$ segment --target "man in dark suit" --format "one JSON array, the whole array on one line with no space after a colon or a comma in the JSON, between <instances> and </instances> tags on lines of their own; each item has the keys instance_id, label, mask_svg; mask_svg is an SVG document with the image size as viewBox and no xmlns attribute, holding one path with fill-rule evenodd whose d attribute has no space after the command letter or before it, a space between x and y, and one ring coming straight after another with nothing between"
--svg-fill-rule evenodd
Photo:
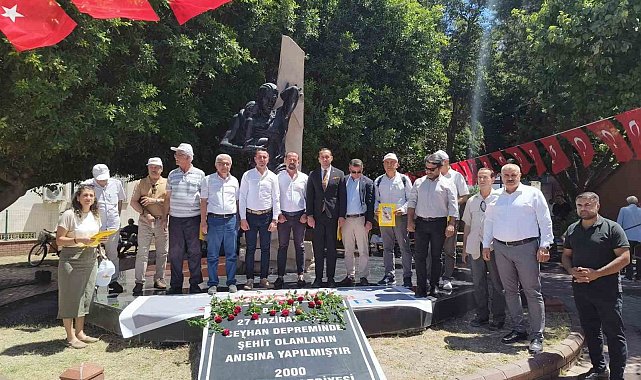
<instances>
[{"instance_id":1,"label":"man in dark suit","mask_svg":"<svg viewBox=\"0 0 641 380\"><path fill-rule=\"evenodd\" d=\"M369 271L368 265L369 253L369 235L374 219L374 184L371 179L363 175L363 162L359 159L351 159L349 166L350 175L344 177L339 186L339 225L345 250L345 261L347 276L338 284L342 286L353 286L355 281L355 267L354 254L357 246L359 252L358 271L360 278L360 285L365 286L369 285L368 279Z\"/></svg>"},{"instance_id":2,"label":"man in dark suit","mask_svg":"<svg viewBox=\"0 0 641 380\"><path fill-rule=\"evenodd\" d=\"M313 238L313 244L315 264L315 279L311 287L321 287L322 283L325 258L327 258L327 280L329 288L337 286L334 279L336 264L336 245L338 221L339 191L339 184L344 175L342 171L331 166L333 158L331 151L325 147L319 151L318 159L321 166L309 174L306 196L306 209L308 225L314 229Z\"/></svg>"}]
</instances>

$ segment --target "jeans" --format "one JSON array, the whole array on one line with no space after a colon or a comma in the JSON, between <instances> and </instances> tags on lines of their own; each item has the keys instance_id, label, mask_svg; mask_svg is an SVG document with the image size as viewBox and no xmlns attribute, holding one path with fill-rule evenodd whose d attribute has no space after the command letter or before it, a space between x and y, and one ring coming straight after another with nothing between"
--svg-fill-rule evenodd
<instances>
[{"instance_id":1,"label":"jeans","mask_svg":"<svg viewBox=\"0 0 641 380\"><path fill-rule=\"evenodd\" d=\"M304 271L304 237L306 229L306 224L300 222L300 218L305 211L301 210L300 212L294 213L289 216L285 215L285 222L278 224L278 232L279 246L277 260L278 276L281 277L285 275L287 256L291 232L293 236L296 258L297 275L302 275Z\"/></svg>"},{"instance_id":2,"label":"jeans","mask_svg":"<svg viewBox=\"0 0 641 380\"><path fill-rule=\"evenodd\" d=\"M417 293L426 293L428 281L428 259L431 265L429 282L433 289L437 289L442 267L441 260L441 255L445 238L445 231L447 223L447 217L433 221L424 221L417 218L415 226L415 259L417 279Z\"/></svg>"},{"instance_id":3,"label":"jeans","mask_svg":"<svg viewBox=\"0 0 641 380\"><path fill-rule=\"evenodd\" d=\"M245 236L247 248L246 255L246 275L247 279L254 279L254 257L257 246L258 235L260 238L260 248L261 252L260 271L260 279L268 278L270 254L271 234L268 230L270 224L272 220L272 211L261 215L257 215L249 213L245 214L249 225L249 230L245 231Z\"/></svg>"},{"instance_id":4,"label":"jeans","mask_svg":"<svg viewBox=\"0 0 641 380\"><path fill-rule=\"evenodd\" d=\"M185 254L187 254L190 276L189 280L190 286L197 286L203 281L201 270L201 244L199 239L200 225L200 215L192 217L174 217L170 216L169 223L169 259L171 270L170 288L175 289L182 289L184 277L183 274L183 262Z\"/></svg>"},{"instance_id":5,"label":"jeans","mask_svg":"<svg viewBox=\"0 0 641 380\"><path fill-rule=\"evenodd\" d=\"M581 289L577 285L573 286L575 300L581 324L585 334L585 339L592 365L598 372L607 369L603 351L603 334L606 337L610 362L610 379L617 380L622 380L627 360L627 345L624 333L624 327L622 317L622 295L616 288L611 291L598 290L580 283Z\"/></svg>"},{"instance_id":6,"label":"jeans","mask_svg":"<svg viewBox=\"0 0 641 380\"><path fill-rule=\"evenodd\" d=\"M236 284L237 258L236 247L237 249L238 219L236 215L228 217L216 217L210 214L207 218L208 231L207 235L207 239L208 287L219 285L218 270L218 266L221 244L225 255L226 281L227 285Z\"/></svg>"}]
</instances>

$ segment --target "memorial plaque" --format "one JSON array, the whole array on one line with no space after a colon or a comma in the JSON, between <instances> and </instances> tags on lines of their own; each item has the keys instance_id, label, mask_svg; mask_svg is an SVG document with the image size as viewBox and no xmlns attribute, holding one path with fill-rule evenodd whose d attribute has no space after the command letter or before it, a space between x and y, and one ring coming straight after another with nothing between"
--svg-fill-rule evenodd
<instances>
[{"instance_id":1,"label":"memorial plaque","mask_svg":"<svg viewBox=\"0 0 641 380\"><path fill-rule=\"evenodd\" d=\"M353 380L386 379L380 366L351 308L346 303L344 312L345 330L338 324L298 321L295 315L284 317L280 315L270 316L266 304L259 318L254 320L247 316L239 317L232 321L225 321L223 327L229 328L229 335L213 334L206 328L204 329L199 374L199 380L225 380L237 378L258 380L267 379Z\"/></svg>"}]
</instances>

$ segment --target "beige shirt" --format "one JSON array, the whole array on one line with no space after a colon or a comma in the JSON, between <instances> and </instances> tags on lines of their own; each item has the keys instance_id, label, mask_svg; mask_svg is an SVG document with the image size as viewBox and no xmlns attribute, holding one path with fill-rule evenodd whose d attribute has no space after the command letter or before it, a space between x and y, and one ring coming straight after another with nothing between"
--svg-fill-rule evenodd
<instances>
[{"instance_id":1,"label":"beige shirt","mask_svg":"<svg viewBox=\"0 0 641 380\"><path fill-rule=\"evenodd\" d=\"M144 196L154 199L164 200L166 196L166 189L167 179L162 177L161 176L154 186L152 185L149 177L145 177L136 184L131 200L131 202L139 202L141 197ZM144 211L141 217L146 214L150 214L157 218L162 217L163 211L163 203L160 202L156 203L152 203L142 208Z\"/></svg>"},{"instance_id":2,"label":"beige shirt","mask_svg":"<svg viewBox=\"0 0 641 380\"><path fill-rule=\"evenodd\" d=\"M84 214L80 217L75 213L73 209L69 209L62 214L59 220L58 226L64 228L67 232L65 236L72 238L90 238L99 232L101 225L101 218L94 216L91 212ZM83 244L75 244L74 245L70 245L67 247L83 247Z\"/></svg>"}]
</instances>

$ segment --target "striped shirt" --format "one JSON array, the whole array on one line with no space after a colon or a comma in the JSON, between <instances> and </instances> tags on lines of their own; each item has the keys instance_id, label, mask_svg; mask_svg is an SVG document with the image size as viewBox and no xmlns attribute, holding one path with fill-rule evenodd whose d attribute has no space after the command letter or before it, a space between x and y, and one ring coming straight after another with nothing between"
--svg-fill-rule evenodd
<instances>
[{"instance_id":1,"label":"striped shirt","mask_svg":"<svg viewBox=\"0 0 641 380\"><path fill-rule=\"evenodd\" d=\"M175 217L192 217L200 215L200 193L202 181L205 177L205 173L192 165L187 172L183 172L180 168L176 168L169 173L167 180L167 186L166 190L170 193L169 215Z\"/></svg>"}]
</instances>

